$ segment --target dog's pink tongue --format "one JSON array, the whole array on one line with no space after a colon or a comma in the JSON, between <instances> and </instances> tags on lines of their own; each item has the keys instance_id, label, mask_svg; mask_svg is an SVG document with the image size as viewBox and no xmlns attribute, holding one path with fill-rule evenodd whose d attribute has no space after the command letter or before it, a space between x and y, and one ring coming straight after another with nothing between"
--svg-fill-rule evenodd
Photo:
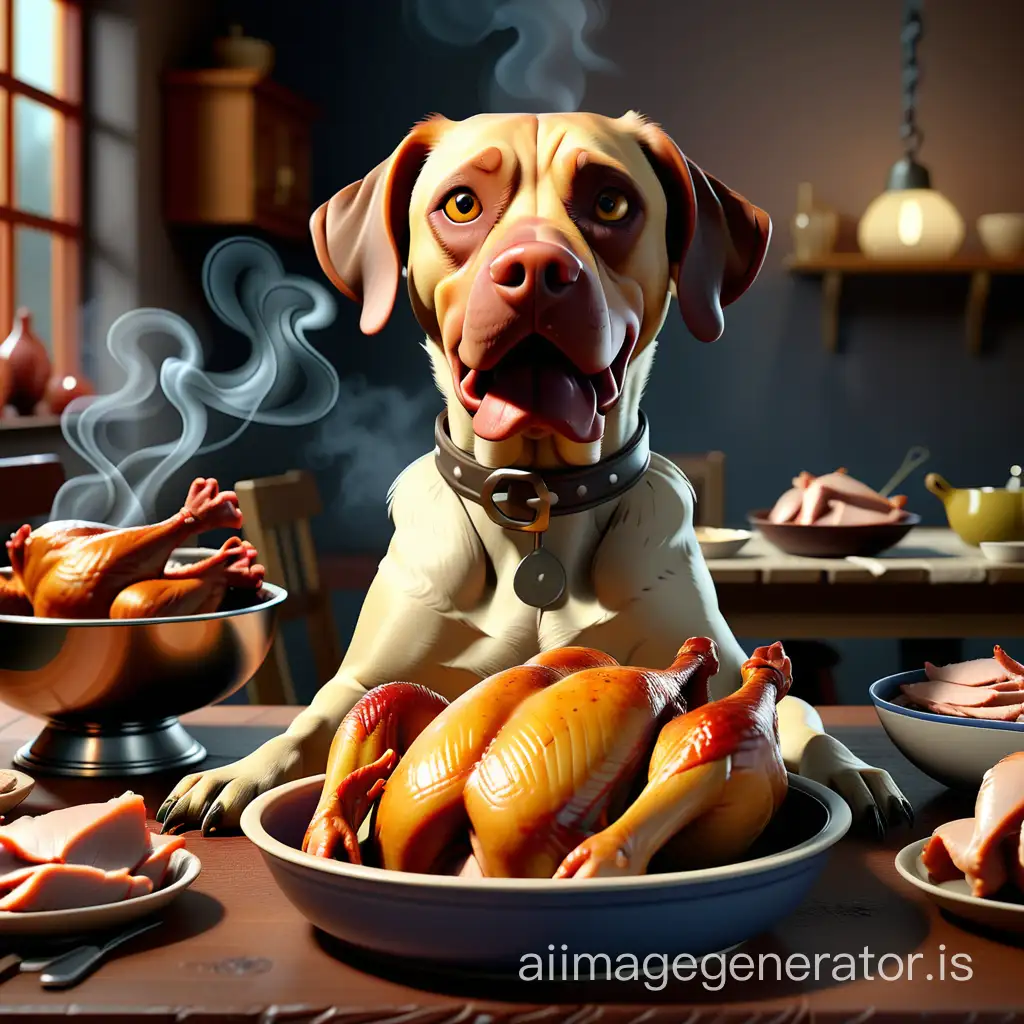
<instances>
[{"instance_id":1,"label":"dog's pink tongue","mask_svg":"<svg viewBox=\"0 0 1024 1024\"><path fill-rule=\"evenodd\" d=\"M473 420L474 432L481 438L496 441L503 440L530 426L545 426L576 441L584 442L596 440L600 436L601 424L597 411L595 390L591 384L555 365L534 365L524 362L516 365L500 366Z\"/></svg>"}]
</instances>

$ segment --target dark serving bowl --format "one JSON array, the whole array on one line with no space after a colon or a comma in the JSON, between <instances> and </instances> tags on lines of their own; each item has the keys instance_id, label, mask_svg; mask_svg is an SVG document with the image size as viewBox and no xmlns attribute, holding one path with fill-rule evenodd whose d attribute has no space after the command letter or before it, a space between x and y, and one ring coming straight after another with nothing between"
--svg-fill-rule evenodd
<instances>
[{"instance_id":1,"label":"dark serving bowl","mask_svg":"<svg viewBox=\"0 0 1024 1024\"><path fill-rule=\"evenodd\" d=\"M748 518L749 523L761 532L769 542L786 553L799 556L829 558L843 558L851 556L869 557L879 554L896 544L906 536L912 528L920 523L920 515L905 512L900 522L875 525L826 526L822 525L773 524L768 520L769 510L762 509L749 513Z\"/></svg>"}]
</instances>

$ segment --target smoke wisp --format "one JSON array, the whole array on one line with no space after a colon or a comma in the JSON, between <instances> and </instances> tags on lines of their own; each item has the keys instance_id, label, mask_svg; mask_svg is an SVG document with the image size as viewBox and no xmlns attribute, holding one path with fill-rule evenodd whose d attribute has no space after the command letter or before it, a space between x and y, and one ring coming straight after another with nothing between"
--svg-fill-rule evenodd
<instances>
[{"instance_id":1,"label":"smoke wisp","mask_svg":"<svg viewBox=\"0 0 1024 1024\"><path fill-rule=\"evenodd\" d=\"M517 40L496 62L485 100L490 110L500 113L521 110L577 111L585 93L587 73L592 71L615 72L615 65L592 49L587 39L607 21L607 0L410 0L410 11L425 31L441 42L466 48L476 46L493 33L513 29Z\"/></svg>"},{"instance_id":2,"label":"smoke wisp","mask_svg":"<svg viewBox=\"0 0 1024 1024\"><path fill-rule=\"evenodd\" d=\"M181 317L164 309L144 308L125 313L111 327L106 338L107 351L127 376L116 393L73 401L62 415L62 429L67 442L96 471L67 481L55 497L51 519L83 519L123 527L152 521L160 491L173 474L192 459L231 445L252 423L293 427L311 424L325 416L337 402L341 382L333 366L308 343L305 332L325 328L335 321L335 298L322 286L304 277L287 275L274 249L253 238L230 238L213 247L203 263L203 288L208 302L221 321L250 340L250 354L239 368L222 372L206 371L203 348L193 327ZM181 420L178 439L132 451L116 438L118 428L129 435L138 433L138 425L164 414L171 407ZM144 339L157 333L175 342L180 352L159 362L144 347ZM209 441L210 412L220 413L234 423L225 436Z\"/></svg>"}]
</instances>

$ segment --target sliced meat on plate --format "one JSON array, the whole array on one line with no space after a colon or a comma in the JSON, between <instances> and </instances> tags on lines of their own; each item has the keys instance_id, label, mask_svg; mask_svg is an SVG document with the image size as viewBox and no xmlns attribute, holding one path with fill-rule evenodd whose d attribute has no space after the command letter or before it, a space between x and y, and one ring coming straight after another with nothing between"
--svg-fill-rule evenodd
<instances>
[{"instance_id":1,"label":"sliced meat on plate","mask_svg":"<svg viewBox=\"0 0 1024 1024\"><path fill-rule=\"evenodd\" d=\"M1008 840L1012 842L1016 853L1024 815L1024 751L1006 757L985 773L975 806L975 828L964 858L965 872L974 894L980 897L988 896L998 891L1007 880L1007 860L1004 849Z\"/></svg>"},{"instance_id":2,"label":"sliced meat on plate","mask_svg":"<svg viewBox=\"0 0 1024 1024\"><path fill-rule=\"evenodd\" d=\"M928 679L955 683L966 686L985 686L1010 681L1010 673L994 658L976 659L943 666L937 666L929 662L925 662L925 671Z\"/></svg>"},{"instance_id":3,"label":"sliced meat on plate","mask_svg":"<svg viewBox=\"0 0 1024 1024\"><path fill-rule=\"evenodd\" d=\"M62 910L109 904L124 900L133 887L132 879L128 870L108 872L90 866L52 863L36 866L28 878L0 899L0 911L36 912Z\"/></svg>"},{"instance_id":4,"label":"sliced meat on plate","mask_svg":"<svg viewBox=\"0 0 1024 1024\"><path fill-rule=\"evenodd\" d=\"M936 828L922 850L921 859L932 880L937 884L962 878L966 875L966 851L973 837L975 818L964 818L951 821Z\"/></svg>"},{"instance_id":5,"label":"sliced meat on plate","mask_svg":"<svg viewBox=\"0 0 1024 1024\"><path fill-rule=\"evenodd\" d=\"M902 684L901 692L913 701L923 700L952 705L966 709L1024 703L1024 689L1013 689L1005 690L990 686L969 686L937 680L930 680L925 682Z\"/></svg>"},{"instance_id":6,"label":"sliced meat on plate","mask_svg":"<svg viewBox=\"0 0 1024 1024\"><path fill-rule=\"evenodd\" d=\"M150 844L150 852L134 870L135 875L148 877L154 889L158 889L162 886L166 876L171 857L175 851L184 847L185 841L183 836L151 833L149 838Z\"/></svg>"}]
</instances>

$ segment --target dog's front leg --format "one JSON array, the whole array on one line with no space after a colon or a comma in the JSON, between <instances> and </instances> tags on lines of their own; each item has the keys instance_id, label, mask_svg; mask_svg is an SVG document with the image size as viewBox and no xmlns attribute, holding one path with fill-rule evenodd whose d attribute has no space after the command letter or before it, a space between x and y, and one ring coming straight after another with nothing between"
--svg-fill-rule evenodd
<instances>
[{"instance_id":1,"label":"dog's front leg","mask_svg":"<svg viewBox=\"0 0 1024 1024\"><path fill-rule=\"evenodd\" d=\"M837 791L850 805L855 821L884 835L886 827L902 820L913 823L913 810L888 772L868 764L854 754L836 738L827 734L817 712L809 703L792 696L785 696L777 706L781 749L787 769Z\"/></svg>"}]
</instances>

